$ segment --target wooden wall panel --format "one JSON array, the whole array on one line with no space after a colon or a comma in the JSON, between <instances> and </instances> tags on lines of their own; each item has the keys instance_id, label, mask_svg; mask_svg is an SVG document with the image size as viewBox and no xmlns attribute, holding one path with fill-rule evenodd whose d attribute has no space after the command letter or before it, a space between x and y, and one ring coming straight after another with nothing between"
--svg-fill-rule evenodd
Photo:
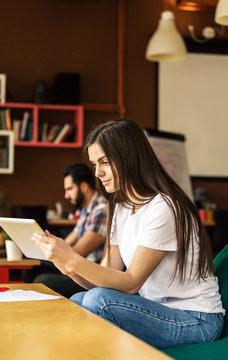
<instances>
[{"instance_id":1,"label":"wooden wall panel","mask_svg":"<svg viewBox=\"0 0 228 360\"><path fill-rule=\"evenodd\" d=\"M1 32L0 43L1 52L0 61L0 73L7 73L9 88L16 101L34 101L35 85L36 80L44 79L47 83L51 98L54 74L59 71L67 71L80 72L82 76L82 102L115 104L117 89L117 28L118 0L42 0L36 1L18 0L12 0L0 3L0 28ZM126 0L127 6L126 10L125 67L125 82L126 116L136 122L143 127L155 127L156 119L157 96L156 91L156 64L145 60L145 52L147 43L151 35L156 29L160 14L164 7L164 1L138 0ZM82 153L81 149L38 149L16 148L16 166L14 175L0 175L0 193L3 192L11 204L45 204L53 208L56 200L63 200L62 173L66 166L74 162L81 161L85 162L86 158ZM208 24L208 15L213 22L212 15L199 14L195 15L176 12L178 26L183 34L187 33L187 25L190 21L200 29L202 24ZM90 111L85 114L85 135L95 124L117 118L118 114L104 112L100 113ZM227 192L227 182L214 187L213 199L218 198L222 207L227 204L226 198L222 204L221 191Z\"/></svg>"}]
</instances>

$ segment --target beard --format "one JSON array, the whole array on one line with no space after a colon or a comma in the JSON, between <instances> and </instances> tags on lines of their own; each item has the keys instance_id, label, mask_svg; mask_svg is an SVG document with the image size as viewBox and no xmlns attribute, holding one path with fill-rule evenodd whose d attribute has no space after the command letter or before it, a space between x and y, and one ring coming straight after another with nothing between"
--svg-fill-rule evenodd
<instances>
[{"instance_id":1,"label":"beard","mask_svg":"<svg viewBox=\"0 0 228 360\"><path fill-rule=\"evenodd\" d=\"M76 197L74 205L75 205L76 209L81 209L83 205L84 201L84 196L81 190L79 188L78 192L77 197Z\"/></svg>"}]
</instances>

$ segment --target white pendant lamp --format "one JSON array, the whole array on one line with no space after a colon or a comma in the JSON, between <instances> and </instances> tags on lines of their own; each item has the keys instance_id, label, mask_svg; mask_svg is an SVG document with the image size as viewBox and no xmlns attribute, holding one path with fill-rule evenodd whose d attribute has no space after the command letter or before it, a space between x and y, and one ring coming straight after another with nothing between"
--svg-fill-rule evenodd
<instances>
[{"instance_id":1,"label":"white pendant lamp","mask_svg":"<svg viewBox=\"0 0 228 360\"><path fill-rule=\"evenodd\" d=\"M222 25L228 26L228 0L219 0L216 8L215 17L215 22Z\"/></svg>"},{"instance_id":2,"label":"white pendant lamp","mask_svg":"<svg viewBox=\"0 0 228 360\"><path fill-rule=\"evenodd\" d=\"M176 61L185 59L187 55L186 47L184 41L179 33L176 28L174 20L174 16L173 12L169 11L162 11L161 18L157 29L149 41L146 51L146 59L150 61Z\"/></svg>"}]
</instances>

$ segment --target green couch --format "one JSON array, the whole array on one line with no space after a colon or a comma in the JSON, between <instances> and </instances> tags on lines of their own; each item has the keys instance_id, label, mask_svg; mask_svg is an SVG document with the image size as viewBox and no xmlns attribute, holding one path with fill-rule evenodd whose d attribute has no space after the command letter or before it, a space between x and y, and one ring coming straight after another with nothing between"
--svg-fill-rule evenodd
<instances>
[{"instance_id":1,"label":"green couch","mask_svg":"<svg viewBox=\"0 0 228 360\"><path fill-rule=\"evenodd\" d=\"M220 253L215 257L214 262L215 269L217 277L218 277L220 292L222 298L223 306L227 312L225 318L225 324L224 329L222 335L220 339L213 342L207 343L202 343L190 345L174 347L165 349L164 348L163 352L175 359L178 360L228 360L228 245L226 245Z\"/></svg>"}]
</instances>

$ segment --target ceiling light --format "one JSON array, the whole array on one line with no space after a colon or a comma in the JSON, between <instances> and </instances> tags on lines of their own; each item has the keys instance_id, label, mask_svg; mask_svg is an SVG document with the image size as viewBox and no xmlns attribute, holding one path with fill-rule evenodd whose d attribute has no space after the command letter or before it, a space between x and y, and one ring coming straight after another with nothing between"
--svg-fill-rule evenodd
<instances>
[{"instance_id":1,"label":"ceiling light","mask_svg":"<svg viewBox=\"0 0 228 360\"><path fill-rule=\"evenodd\" d=\"M163 11L157 29L149 41L146 51L146 59L150 61L176 61L185 59L187 55L186 47L183 39L182 38L175 25L173 12L169 11Z\"/></svg>"},{"instance_id":2,"label":"ceiling light","mask_svg":"<svg viewBox=\"0 0 228 360\"><path fill-rule=\"evenodd\" d=\"M219 24L228 26L228 1L226 0L219 0L216 8L215 17L215 22Z\"/></svg>"}]
</instances>

